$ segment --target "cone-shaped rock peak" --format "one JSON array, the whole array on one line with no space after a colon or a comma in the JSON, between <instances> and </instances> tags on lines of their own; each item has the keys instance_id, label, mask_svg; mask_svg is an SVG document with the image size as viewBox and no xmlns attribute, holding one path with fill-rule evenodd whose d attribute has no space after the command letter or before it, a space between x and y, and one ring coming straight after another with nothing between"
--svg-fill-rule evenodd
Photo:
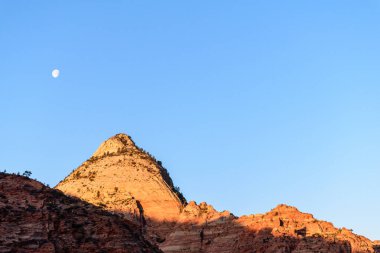
<instances>
[{"instance_id":1,"label":"cone-shaped rock peak","mask_svg":"<svg viewBox=\"0 0 380 253\"><path fill-rule=\"evenodd\" d=\"M110 138L102 143L98 148L93 155L93 157L100 157L109 154L114 154L119 153L128 149L134 149L138 148L136 147L134 142L131 137L125 134L121 133Z\"/></svg>"},{"instance_id":2,"label":"cone-shaped rock peak","mask_svg":"<svg viewBox=\"0 0 380 253\"><path fill-rule=\"evenodd\" d=\"M131 137L125 134L117 134L101 144L91 158L87 160L56 186L56 188L71 196L78 197L96 205L101 206L108 210L121 214L126 218L144 225L149 224L149 220L160 222L176 220L186 202L173 183L167 171L159 161L139 147L135 145Z\"/></svg>"}]
</instances>

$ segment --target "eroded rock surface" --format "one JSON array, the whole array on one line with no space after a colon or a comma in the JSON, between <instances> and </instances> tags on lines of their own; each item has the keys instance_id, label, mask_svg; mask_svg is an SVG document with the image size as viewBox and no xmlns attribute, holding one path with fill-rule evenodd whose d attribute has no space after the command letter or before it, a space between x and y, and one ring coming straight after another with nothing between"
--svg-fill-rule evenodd
<instances>
[{"instance_id":1,"label":"eroded rock surface","mask_svg":"<svg viewBox=\"0 0 380 253\"><path fill-rule=\"evenodd\" d=\"M223 253L236 252L258 252L274 253L277 252L291 252L295 253L308 252L335 252L339 253L348 252L355 252L359 253L370 252L376 252L374 243L362 236L357 235L346 229L337 229L331 223L317 220L310 214L302 213L295 208L285 205L279 205L268 213L238 217L234 216L228 212L218 212L209 205L202 203L197 206L194 202L190 202L184 209L174 230L160 246L165 253L180 252L219 252Z\"/></svg>"},{"instance_id":2,"label":"eroded rock surface","mask_svg":"<svg viewBox=\"0 0 380 253\"><path fill-rule=\"evenodd\" d=\"M185 201L179 192L175 189L172 181L166 169L148 153L136 146L130 137L124 134L118 134L101 144L91 158L86 161L56 186L56 188L71 196L75 196L95 205L103 207L107 210L123 215L127 219L134 221L140 224L144 230L159 241L169 232L181 213ZM154 223L160 223L160 226L150 226Z\"/></svg>"},{"instance_id":3,"label":"eroded rock surface","mask_svg":"<svg viewBox=\"0 0 380 253\"><path fill-rule=\"evenodd\" d=\"M157 253L161 252L144 239L139 230L135 225L119 217L78 199L66 196L59 191L51 189L36 181L25 177L0 173L0 252L18 252L22 253L35 252L43 253L78 252L88 253L97 252L136 253Z\"/></svg>"}]
</instances>

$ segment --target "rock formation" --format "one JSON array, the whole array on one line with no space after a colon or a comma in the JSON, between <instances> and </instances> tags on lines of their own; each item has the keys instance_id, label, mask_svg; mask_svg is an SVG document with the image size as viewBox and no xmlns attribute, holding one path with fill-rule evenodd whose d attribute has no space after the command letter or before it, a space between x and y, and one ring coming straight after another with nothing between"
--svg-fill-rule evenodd
<instances>
[{"instance_id":1,"label":"rock formation","mask_svg":"<svg viewBox=\"0 0 380 253\"><path fill-rule=\"evenodd\" d=\"M55 187L70 196L75 196L91 203L102 207L109 211L123 215L127 219L137 222L154 238L158 241L165 237L167 233L175 223L185 203L183 196L177 191L166 169L162 167L161 162L157 161L149 154L136 146L129 136L122 134L117 134L100 145L91 158L86 161ZM153 222L163 224L152 228Z\"/></svg>"},{"instance_id":2,"label":"rock formation","mask_svg":"<svg viewBox=\"0 0 380 253\"><path fill-rule=\"evenodd\" d=\"M245 253L252 252L262 253L289 252L297 253L306 252L317 252L321 253L336 252L338 253L343 252L375 252L373 243L367 238L353 234L352 232L346 229L337 229L331 223L317 220L310 214L303 213L292 207L281 204L266 214L261 214L236 217L228 212L218 212L204 202L197 206L194 202L190 202L184 209L174 230L160 246L165 253L180 252L218 252L222 253L237 252Z\"/></svg>"},{"instance_id":3,"label":"rock formation","mask_svg":"<svg viewBox=\"0 0 380 253\"><path fill-rule=\"evenodd\" d=\"M78 199L66 196L60 191L51 189L36 181L25 177L0 173L0 252L18 252L23 253L34 252L45 253L76 252L91 253L95 252L136 253L157 253L162 252L145 240L135 225L119 217Z\"/></svg>"},{"instance_id":4,"label":"rock formation","mask_svg":"<svg viewBox=\"0 0 380 253\"><path fill-rule=\"evenodd\" d=\"M252 215L237 217L226 211L218 212L212 206L205 203L197 204L193 201L187 204L181 193L177 191L166 169L162 167L161 163L148 153L137 147L129 136L122 134L118 134L101 144L92 157L81 165L55 187L69 195L78 197L91 203L102 207L138 224L147 239L156 244L166 253L183 252L235 253L240 252L293 252L297 253L306 252L353 252L357 253L372 252L379 248L377 244L364 237L357 235L346 229L337 229L330 223L317 220L311 215L300 212L295 208L284 205L280 205L266 214Z\"/></svg>"}]
</instances>

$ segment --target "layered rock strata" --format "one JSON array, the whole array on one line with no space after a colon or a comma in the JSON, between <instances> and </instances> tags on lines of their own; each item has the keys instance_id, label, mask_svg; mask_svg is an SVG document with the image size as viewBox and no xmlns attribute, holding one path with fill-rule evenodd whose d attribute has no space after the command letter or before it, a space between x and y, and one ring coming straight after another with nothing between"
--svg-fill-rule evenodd
<instances>
[{"instance_id":1,"label":"layered rock strata","mask_svg":"<svg viewBox=\"0 0 380 253\"><path fill-rule=\"evenodd\" d=\"M165 253L184 252L215 252L226 253L237 252L242 253L255 252L260 253L291 252L295 253L308 252L314 252L325 253L332 252L341 253L345 252L349 253L354 252L358 253L371 252L377 252L375 244L365 237L354 234L349 230L344 228L340 229L335 228L332 223L317 220L310 214L302 213L293 207L285 205L279 205L268 213L236 217L226 211L222 212L218 212L211 206L204 203L197 205L191 201L184 209L174 230L160 246Z\"/></svg>"}]
</instances>

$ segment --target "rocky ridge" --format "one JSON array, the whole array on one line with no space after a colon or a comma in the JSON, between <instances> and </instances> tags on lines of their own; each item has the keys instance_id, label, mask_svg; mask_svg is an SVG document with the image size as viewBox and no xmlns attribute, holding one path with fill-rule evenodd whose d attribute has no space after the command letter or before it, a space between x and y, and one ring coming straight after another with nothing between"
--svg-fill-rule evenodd
<instances>
[{"instance_id":1,"label":"rocky ridge","mask_svg":"<svg viewBox=\"0 0 380 253\"><path fill-rule=\"evenodd\" d=\"M308 252L338 252L355 252L359 253L370 252L377 252L375 244L365 237L354 234L349 230L344 228L340 229L334 227L332 223L318 220L314 218L311 214L303 213L293 207L285 205L280 205L273 209L268 213L236 217L227 211L221 212L217 212L212 206L202 203L198 205L194 202L190 202L184 209L176 226L165 242L159 246L165 252L219 252L223 253L234 252L268 252L291 252L295 253Z\"/></svg>"},{"instance_id":2,"label":"rocky ridge","mask_svg":"<svg viewBox=\"0 0 380 253\"><path fill-rule=\"evenodd\" d=\"M167 171L160 162L143 150L137 147L129 136L122 134L118 134L101 144L92 157L81 165L55 187L71 196L75 196L106 209L138 224L146 238L160 247L165 253L184 252L218 252L222 253L241 252L293 252L297 253L306 252L353 252L357 253L372 252L379 252L377 244L362 236L357 235L346 229L338 229L328 222L316 220L312 215L300 212L296 208L284 205L279 206L265 214L249 215L240 217L236 217L227 211L219 212L206 203L197 204L193 201L188 203L174 186Z\"/></svg>"},{"instance_id":3,"label":"rocky ridge","mask_svg":"<svg viewBox=\"0 0 380 253\"><path fill-rule=\"evenodd\" d=\"M0 252L18 252L22 253L35 252L43 253L96 252L101 253L105 252L126 253L160 253L159 249L147 242L136 225L128 221L81 200L66 196L61 192L50 188L36 181L26 177L0 173Z\"/></svg>"}]
</instances>

